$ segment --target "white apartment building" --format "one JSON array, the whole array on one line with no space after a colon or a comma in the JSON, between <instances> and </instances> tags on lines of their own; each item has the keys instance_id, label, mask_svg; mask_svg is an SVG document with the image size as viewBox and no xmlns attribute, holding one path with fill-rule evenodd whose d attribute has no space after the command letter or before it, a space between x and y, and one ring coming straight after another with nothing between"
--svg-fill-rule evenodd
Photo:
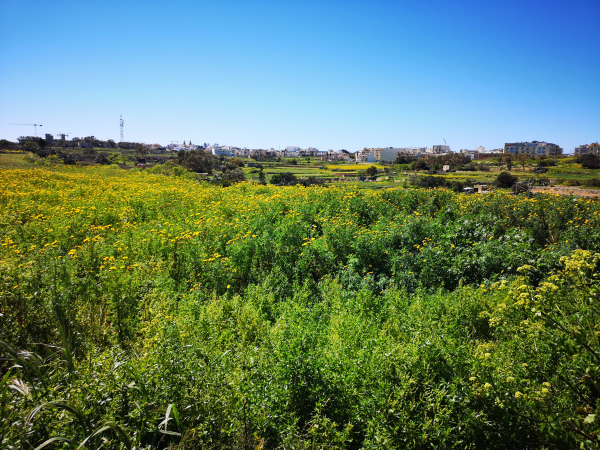
<instances>
[{"instance_id":1,"label":"white apartment building","mask_svg":"<svg viewBox=\"0 0 600 450\"><path fill-rule=\"evenodd\" d=\"M533 141L531 142L505 143L503 153L507 154L518 155L524 153L528 153L531 157L544 156L560 155L563 153L563 149L556 144L539 141Z\"/></svg>"}]
</instances>

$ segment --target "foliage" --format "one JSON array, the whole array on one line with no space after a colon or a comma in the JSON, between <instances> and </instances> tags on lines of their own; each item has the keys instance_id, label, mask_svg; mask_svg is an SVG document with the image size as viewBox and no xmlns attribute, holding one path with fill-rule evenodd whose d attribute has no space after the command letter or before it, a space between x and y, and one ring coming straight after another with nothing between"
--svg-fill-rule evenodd
<instances>
[{"instance_id":1,"label":"foliage","mask_svg":"<svg viewBox=\"0 0 600 450\"><path fill-rule=\"evenodd\" d=\"M464 154L460 153L451 153L443 155L430 157L427 161L430 168L437 170L441 170L444 165L451 165L459 167L463 165L468 164L472 161L470 158Z\"/></svg>"},{"instance_id":2,"label":"foliage","mask_svg":"<svg viewBox=\"0 0 600 450\"><path fill-rule=\"evenodd\" d=\"M394 160L394 164L407 164L411 163L416 159L414 156L406 155L398 155L395 161Z\"/></svg>"},{"instance_id":3,"label":"foliage","mask_svg":"<svg viewBox=\"0 0 600 450\"><path fill-rule=\"evenodd\" d=\"M28 141L23 144L23 150L37 154L40 150L40 148L39 144L33 141Z\"/></svg>"},{"instance_id":4,"label":"foliage","mask_svg":"<svg viewBox=\"0 0 600 450\"><path fill-rule=\"evenodd\" d=\"M298 180L298 184L299 184L305 187L314 186L319 186L324 184L325 180L322 178L317 177L313 176L308 176L310 177L302 177Z\"/></svg>"},{"instance_id":5,"label":"foliage","mask_svg":"<svg viewBox=\"0 0 600 450\"><path fill-rule=\"evenodd\" d=\"M583 184L586 187L600 187L600 179L596 178L592 178L584 181Z\"/></svg>"},{"instance_id":6,"label":"foliage","mask_svg":"<svg viewBox=\"0 0 600 450\"><path fill-rule=\"evenodd\" d=\"M429 165L427 160L421 158L411 163L411 169L416 171L417 170L427 170L429 169Z\"/></svg>"},{"instance_id":7,"label":"foliage","mask_svg":"<svg viewBox=\"0 0 600 450\"><path fill-rule=\"evenodd\" d=\"M364 171L365 175L370 177L374 177L377 175L378 171L377 167L371 165L366 169Z\"/></svg>"},{"instance_id":8,"label":"foliage","mask_svg":"<svg viewBox=\"0 0 600 450\"><path fill-rule=\"evenodd\" d=\"M265 176L263 168L261 167L259 171L259 184L264 185L268 184L267 183L266 180L266 176Z\"/></svg>"},{"instance_id":9,"label":"foliage","mask_svg":"<svg viewBox=\"0 0 600 450\"><path fill-rule=\"evenodd\" d=\"M587 154L580 156L577 160L577 162L579 162L583 168L592 169L598 169L600 166L600 158L598 155L592 154Z\"/></svg>"},{"instance_id":10,"label":"foliage","mask_svg":"<svg viewBox=\"0 0 600 450\"><path fill-rule=\"evenodd\" d=\"M13 142L9 141L5 139L0 139L0 150L14 150L17 148L17 144Z\"/></svg>"},{"instance_id":11,"label":"foliage","mask_svg":"<svg viewBox=\"0 0 600 450\"><path fill-rule=\"evenodd\" d=\"M518 180L518 177L513 175L508 172L501 172L497 177L494 183L499 187L505 188L509 188L513 186Z\"/></svg>"},{"instance_id":12,"label":"foliage","mask_svg":"<svg viewBox=\"0 0 600 450\"><path fill-rule=\"evenodd\" d=\"M203 150L189 150L191 151L180 150L178 153L178 163L182 166L193 172L211 174L215 164L215 160L213 155Z\"/></svg>"},{"instance_id":13,"label":"foliage","mask_svg":"<svg viewBox=\"0 0 600 450\"><path fill-rule=\"evenodd\" d=\"M40 137L34 136L20 136L18 139L18 143L22 146L23 146L28 142L34 143L38 145L39 147L43 149L47 147L48 146L48 142L44 139Z\"/></svg>"},{"instance_id":14,"label":"foliage","mask_svg":"<svg viewBox=\"0 0 600 450\"><path fill-rule=\"evenodd\" d=\"M413 186L424 188L435 188L444 187L448 188L457 192L462 192L464 188L474 183L468 179L463 182L456 180L451 180L441 176L419 176L411 179L410 182Z\"/></svg>"},{"instance_id":15,"label":"foliage","mask_svg":"<svg viewBox=\"0 0 600 450\"><path fill-rule=\"evenodd\" d=\"M556 166L556 162L554 159L548 158L545 156L540 156L538 162L538 167L551 167Z\"/></svg>"},{"instance_id":16,"label":"foliage","mask_svg":"<svg viewBox=\"0 0 600 450\"><path fill-rule=\"evenodd\" d=\"M136 155L139 157L137 158L142 158L148 154L148 150L145 146L141 145L140 145L135 149Z\"/></svg>"},{"instance_id":17,"label":"foliage","mask_svg":"<svg viewBox=\"0 0 600 450\"><path fill-rule=\"evenodd\" d=\"M273 175L270 180L271 184L278 186L291 186L297 184L297 177L293 173L289 172L278 173Z\"/></svg>"},{"instance_id":18,"label":"foliage","mask_svg":"<svg viewBox=\"0 0 600 450\"><path fill-rule=\"evenodd\" d=\"M0 353L0 434L5 448L35 448L54 445L94 448L327 448L575 448L598 447L598 353L600 206L594 200L552 196L522 197L500 192L481 196L457 194L445 189L395 189L371 191L348 187L266 186L242 182L226 189L192 180L193 174L170 162L144 171L59 166L51 169L5 170L0 173Z\"/></svg>"},{"instance_id":19,"label":"foliage","mask_svg":"<svg viewBox=\"0 0 600 450\"><path fill-rule=\"evenodd\" d=\"M230 168L226 171L224 167L224 170L221 175L215 175L213 179L213 183L225 187L231 186L233 184L241 182L246 180L245 174L241 169L237 168L234 169Z\"/></svg>"},{"instance_id":20,"label":"foliage","mask_svg":"<svg viewBox=\"0 0 600 450\"><path fill-rule=\"evenodd\" d=\"M244 167L244 161L239 158L230 158L223 167L223 172L232 171Z\"/></svg>"}]
</instances>

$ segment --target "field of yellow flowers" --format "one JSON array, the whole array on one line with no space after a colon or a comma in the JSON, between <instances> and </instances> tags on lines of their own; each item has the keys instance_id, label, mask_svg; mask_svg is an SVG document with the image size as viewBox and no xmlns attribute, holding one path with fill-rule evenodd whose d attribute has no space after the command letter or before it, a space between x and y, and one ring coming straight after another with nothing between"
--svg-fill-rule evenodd
<instances>
[{"instance_id":1,"label":"field of yellow flowers","mask_svg":"<svg viewBox=\"0 0 600 450\"><path fill-rule=\"evenodd\" d=\"M184 178L105 168L58 167L53 169L0 170L0 424L2 448L377 448L462 448L597 447L600 428L595 414L600 393L599 289L600 207L594 200L555 196L517 197L502 193L474 197L443 190L394 189L371 191L348 187L280 187L243 183L225 189Z\"/></svg>"}]
</instances>

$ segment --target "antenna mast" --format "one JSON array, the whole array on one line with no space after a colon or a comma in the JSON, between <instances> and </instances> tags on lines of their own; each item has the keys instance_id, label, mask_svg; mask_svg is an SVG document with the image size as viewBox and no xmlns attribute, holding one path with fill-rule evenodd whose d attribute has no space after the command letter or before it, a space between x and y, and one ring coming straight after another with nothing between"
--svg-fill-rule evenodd
<instances>
[{"instance_id":1,"label":"antenna mast","mask_svg":"<svg viewBox=\"0 0 600 450\"><path fill-rule=\"evenodd\" d=\"M124 124L124 120L122 118L122 114L120 117L120 142L124 142L124 134L123 130Z\"/></svg>"}]
</instances>

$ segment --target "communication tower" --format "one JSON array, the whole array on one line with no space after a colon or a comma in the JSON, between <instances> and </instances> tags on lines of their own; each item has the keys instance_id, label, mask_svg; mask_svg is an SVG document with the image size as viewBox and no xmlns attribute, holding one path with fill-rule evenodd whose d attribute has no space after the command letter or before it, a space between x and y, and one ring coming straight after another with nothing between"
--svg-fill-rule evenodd
<instances>
[{"instance_id":1,"label":"communication tower","mask_svg":"<svg viewBox=\"0 0 600 450\"><path fill-rule=\"evenodd\" d=\"M122 114L120 117L120 142L124 142L124 134L123 130L124 124L124 120L122 118Z\"/></svg>"}]
</instances>

